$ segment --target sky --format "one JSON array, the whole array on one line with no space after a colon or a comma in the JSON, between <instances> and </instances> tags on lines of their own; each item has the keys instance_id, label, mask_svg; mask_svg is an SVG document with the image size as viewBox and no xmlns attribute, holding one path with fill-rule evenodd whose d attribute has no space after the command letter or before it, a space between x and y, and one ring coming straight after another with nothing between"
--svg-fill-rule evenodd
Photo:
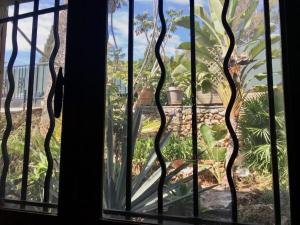
<instances>
[{"instance_id":1,"label":"sky","mask_svg":"<svg viewBox=\"0 0 300 225\"><path fill-rule=\"evenodd\" d=\"M116 35L117 43L123 48L123 53L127 54L128 32L128 6L123 6L117 10L114 14L114 22L113 20L114 27L114 31ZM181 28L177 28L176 32L173 34L171 39L167 42L166 49L167 55L174 55L177 47L180 43L189 39L189 32L187 36L187 30ZM176 10L183 10L183 14L188 14L189 8L189 0L166 0L164 3L164 12L171 9ZM135 35L134 40L134 56L136 60L143 57L146 47L145 36L142 34L138 36ZM135 0L135 15L140 14L146 12L150 15L153 15L153 0ZM110 35L109 43L113 43L112 36ZM110 19L109 22L110 25Z\"/></svg>"},{"instance_id":2,"label":"sky","mask_svg":"<svg viewBox=\"0 0 300 225\"><path fill-rule=\"evenodd\" d=\"M113 14L114 32L115 32L118 46L122 48L122 52L127 56L128 35L128 5L123 5ZM51 29L53 22L53 14L48 14L39 16L38 36L37 45L39 49L43 50ZM176 49L180 43L190 40L190 34L188 30L183 28L177 27L176 31L166 45L166 49L167 55L175 55ZM30 46L18 32L18 44L19 50L15 65L24 65L29 64ZM164 0L164 12L171 9L178 10L183 10L183 15L189 15L189 0ZM134 39L134 59L141 59L144 55L146 46L145 35L135 36ZM135 0L135 15L141 14L147 11L149 15L153 15L153 0ZM8 22L8 26L5 62L8 62L11 54L12 46L11 38L12 28L12 24ZM19 27L29 38L31 35L32 19L23 19L19 21ZM20 14L33 11L33 2L30 3L24 3L20 5ZM54 0L40 0L40 9L46 8L54 6ZM206 8L209 0L195 0L195 4L201 4ZM110 27L110 16L108 20L109 24L109 41L112 45L113 43ZM9 7L9 15L13 16L13 7ZM38 62L41 56L38 52L36 60Z\"/></svg>"},{"instance_id":3,"label":"sky","mask_svg":"<svg viewBox=\"0 0 300 225\"><path fill-rule=\"evenodd\" d=\"M37 43L37 47L43 50L51 29L53 22L53 14L48 14L39 16L38 30ZM15 65L24 65L29 64L30 50L30 46L22 36L18 32L18 55L16 60ZM6 48L5 62L8 62L11 54L12 48L12 23L8 23L7 31ZM19 20L19 28L25 33L27 37L31 38L32 20L30 17L29 19L25 19ZM21 14L31 12L33 11L33 3L21 3L19 13ZM54 6L54 0L40 0L40 4L39 9L42 9ZM9 7L9 16L13 16L14 9L13 6ZM36 60L37 62L41 56L38 52Z\"/></svg>"},{"instance_id":4,"label":"sky","mask_svg":"<svg viewBox=\"0 0 300 225\"><path fill-rule=\"evenodd\" d=\"M128 33L128 6L124 5L114 13L114 32L115 32L118 45L122 48L124 54L127 55ZM51 29L53 22L53 14L40 15L39 17L38 36L37 45L39 49L43 50ZM184 41L188 41L189 37L189 32L187 36L187 30L180 28L179 27L172 37L168 42L166 49L168 55L174 55L179 44ZM19 50L15 65L24 65L29 64L30 46L22 36L18 32L18 46ZM164 7L165 11L172 9L178 10L182 9L184 14L188 14L189 10L189 0L165 0ZM134 56L136 60L143 57L146 45L145 44L145 38L143 35L137 36L135 34L134 41ZM153 6L152 5L152 0L135 0L135 15L147 12L152 15ZM7 39L6 44L6 52L5 61L8 62L12 51L12 43L11 39L12 31L12 24L8 23ZM23 19L19 21L19 28L31 39L32 19ZM33 11L33 3L24 3L20 5L20 14L21 14ZM54 5L54 0L40 0L40 9L51 7ZM13 7L9 7L9 15L13 16ZM41 55L37 52L36 62L40 59ZM111 34L108 41L113 44ZM110 19L109 24L110 26Z\"/></svg>"}]
</instances>

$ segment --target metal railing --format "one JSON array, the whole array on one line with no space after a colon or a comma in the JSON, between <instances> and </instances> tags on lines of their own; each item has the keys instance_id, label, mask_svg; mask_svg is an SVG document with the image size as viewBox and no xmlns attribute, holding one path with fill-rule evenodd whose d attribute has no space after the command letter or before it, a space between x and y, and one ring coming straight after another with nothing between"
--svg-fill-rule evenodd
<instances>
[{"instance_id":1,"label":"metal railing","mask_svg":"<svg viewBox=\"0 0 300 225\"><path fill-rule=\"evenodd\" d=\"M25 109L26 108L28 88L29 68L31 67L28 65L20 65L18 66L14 66L12 70L14 78L15 86L15 91L12 98L11 103L11 108L21 108ZM39 64L35 66L34 73L34 77L33 104L33 108L40 107L41 101L45 96L47 86L49 71L49 63L42 63L44 64ZM5 67L4 70L5 71L2 92L2 99L5 100L8 94L9 90L9 82L7 70L9 68ZM3 102L5 101L0 101Z\"/></svg>"}]
</instances>

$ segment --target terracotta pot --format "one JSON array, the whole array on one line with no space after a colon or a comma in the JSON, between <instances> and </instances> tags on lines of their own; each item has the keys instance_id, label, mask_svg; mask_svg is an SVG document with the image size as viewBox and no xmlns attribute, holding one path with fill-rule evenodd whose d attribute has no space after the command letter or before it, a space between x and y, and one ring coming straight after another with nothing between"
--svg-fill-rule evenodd
<instances>
[{"instance_id":1,"label":"terracotta pot","mask_svg":"<svg viewBox=\"0 0 300 225\"><path fill-rule=\"evenodd\" d=\"M183 95L183 93L181 89L177 87L170 87L169 86L167 95L168 99L168 105L182 105Z\"/></svg>"},{"instance_id":2,"label":"terracotta pot","mask_svg":"<svg viewBox=\"0 0 300 225\"><path fill-rule=\"evenodd\" d=\"M140 107L141 105L145 106L148 106L153 104L154 96L154 90L155 89L146 87L142 89L139 94L139 99L138 99Z\"/></svg>"},{"instance_id":3,"label":"terracotta pot","mask_svg":"<svg viewBox=\"0 0 300 225\"><path fill-rule=\"evenodd\" d=\"M212 92L204 93L201 91L197 91L197 104L202 105L222 105L222 102L217 92Z\"/></svg>"}]
</instances>

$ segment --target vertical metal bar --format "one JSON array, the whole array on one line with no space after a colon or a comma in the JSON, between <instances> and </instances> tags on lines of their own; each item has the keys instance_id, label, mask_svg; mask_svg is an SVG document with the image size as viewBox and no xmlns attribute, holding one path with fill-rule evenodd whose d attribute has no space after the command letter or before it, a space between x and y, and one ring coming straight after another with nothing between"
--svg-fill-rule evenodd
<instances>
[{"instance_id":1,"label":"vertical metal bar","mask_svg":"<svg viewBox=\"0 0 300 225\"><path fill-rule=\"evenodd\" d=\"M35 74L36 75L35 84L36 88L35 86L35 91L34 96L35 104L37 103L38 95L38 91L39 77L39 67L40 66L36 65L36 69Z\"/></svg>"},{"instance_id":2,"label":"vertical metal bar","mask_svg":"<svg viewBox=\"0 0 300 225\"><path fill-rule=\"evenodd\" d=\"M131 210L131 201L132 179L132 167L133 147L132 138L133 106L133 79L134 75L133 68L133 58L134 52L133 54L134 24L134 0L129 0L129 4L128 39L128 87L127 110L127 146L126 175L126 210L129 211Z\"/></svg>"},{"instance_id":3,"label":"vertical metal bar","mask_svg":"<svg viewBox=\"0 0 300 225\"><path fill-rule=\"evenodd\" d=\"M64 97L62 127L62 141L61 145L59 195L58 216L64 221L75 220L80 224L99 224L99 219L102 215L103 191L104 145L106 92L106 68L107 28L107 1L90 0L88 1L69 1L68 8L68 18L67 35L68 39L66 47L66 64L64 82Z\"/></svg>"},{"instance_id":4,"label":"vertical metal bar","mask_svg":"<svg viewBox=\"0 0 300 225\"><path fill-rule=\"evenodd\" d=\"M231 91L231 97L226 110L225 117L225 122L228 130L232 139L233 145L233 150L229 160L227 164L226 170L226 174L228 181L231 193L232 203L232 222L237 222L238 218L237 205L237 195L235 185L233 179L232 172L232 168L235 160L238 154L239 148L239 142L237 136L233 127L231 123L231 112L236 100L237 92L235 83L230 73L229 68L229 62L235 46L235 38L230 26L228 23L226 18L230 1L231 0L225 0L224 3L222 13L222 23L230 40L230 44L223 63L223 67L224 73L229 84Z\"/></svg>"},{"instance_id":5,"label":"vertical metal bar","mask_svg":"<svg viewBox=\"0 0 300 225\"><path fill-rule=\"evenodd\" d=\"M24 79L25 81L26 67L24 66L22 67L22 71L21 82L20 80L21 84L21 86L20 84L21 88L20 95L22 96L24 92L25 88L25 83Z\"/></svg>"},{"instance_id":6,"label":"vertical metal bar","mask_svg":"<svg viewBox=\"0 0 300 225\"><path fill-rule=\"evenodd\" d=\"M19 73L18 86L18 98L20 98L21 100L22 94L22 81L23 77L22 79L23 75L23 67L24 66L20 67Z\"/></svg>"},{"instance_id":7,"label":"vertical metal bar","mask_svg":"<svg viewBox=\"0 0 300 225\"><path fill-rule=\"evenodd\" d=\"M161 74L157 87L155 94L155 102L157 106L161 119L161 124L156 136L154 145L156 154L161 168L161 175L158 186L158 213L159 215L163 214L163 187L166 176L167 171L166 170L166 166L163 155L162 155L160 147L160 143L166 124L166 117L162 106L160 100L160 94L164 84L166 77L166 70L160 54L160 49L163 41L166 34L166 22L164 16L163 0L159 0L158 3L158 10L159 16L161 23L161 32L158 38L157 42L155 46L155 53L159 66L160 66Z\"/></svg>"},{"instance_id":8,"label":"vertical metal bar","mask_svg":"<svg viewBox=\"0 0 300 225\"><path fill-rule=\"evenodd\" d=\"M47 159L48 165L44 183L44 203L49 203L50 188L51 180L53 169L53 159L50 147L50 144L51 138L53 134L55 126L55 119L53 109L53 100L55 89L56 80L55 61L56 56L58 52L60 46L59 31L59 12L57 9L54 13L53 33L54 37L54 46L51 54L49 60L49 65L50 75L51 73L52 84L48 95L47 102L47 107L49 118L49 126L48 131L45 138L44 147ZM55 8L59 7L60 1L61 0L55 0Z\"/></svg>"},{"instance_id":9,"label":"vertical metal bar","mask_svg":"<svg viewBox=\"0 0 300 225\"><path fill-rule=\"evenodd\" d=\"M15 83L13 73L13 66L15 62L18 52L17 33L18 21L17 17L19 13L19 3L15 1L14 10L14 16L12 32L12 43L13 47L12 54L9 61L7 69L8 78L9 82L9 90L6 99L4 108L5 110L6 122L7 120L6 128L4 132L2 141L1 145L3 160L3 166L0 181L0 202L2 205L2 199L6 198L5 197L6 180L9 168L9 164L10 164L8 151L7 146L8 139L10 135L12 128L13 124L12 123L12 119L10 110L10 106L13 95L15 88Z\"/></svg>"},{"instance_id":10,"label":"vertical metal bar","mask_svg":"<svg viewBox=\"0 0 300 225\"><path fill-rule=\"evenodd\" d=\"M298 211L300 197L299 193L300 181L300 175L298 172L300 167L298 161L298 155L299 137L298 132L300 125L299 110L298 112L299 104L299 98L300 92L299 85L300 81L298 73L299 69L299 61L298 57L300 49L300 45L298 33L298 29L295 29L295 24L297 27L298 20L300 13L300 1L291 1L279 0L281 32L282 63L284 95L285 109L286 135L287 145L288 167L289 184L290 216L291 224L297 224L300 220L300 215Z\"/></svg>"},{"instance_id":11,"label":"vertical metal bar","mask_svg":"<svg viewBox=\"0 0 300 225\"><path fill-rule=\"evenodd\" d=\"M16 80L16 67L13 67L13 72L14 80ZM14 99L16 99L17 92L16 94L14 91L13 98Z\"/></svg>"},{"instance_id":12,"label":"vertical metal bar","mask_svg":"<svg viewBox=\"0 0 300 225\"><path fill-rule=\"evenodd\" d=\"M45 76L45 70L46 66L44 64L43 68L42 79L42 88L41 88L43 96L45 93L44 88L44 84L45 80L44 82Z\"/></svg>"},{"instance_id":13,"label":"vertical metal bar","mask_svg":"<svg viewBox=\"0 0 300 225\"><path fill-rule=\"evenodd\" d=\"M276 121L275 117L276 115L275 108L273 76L272 53L271 29L270 26L270 11L269 0L264 0L264 9L265 29L265 33L266 55L267 79L268 90L269 110L270 137L271 156L272 166L273 190L274 197L274 201L275 225L281 225L281 216L280 193L279 172L278 167L277 140Z\"/></svg>"},{"instance_id":14,"label":"vertical metal bar","mask_svg":"<svg viewBox=\"0 0 300 225\"><path fill-rule=\"evenodd\" d=\"M26 200L27 196L28 181L29 165L30 146L31 138L31 134L32 112L33 90L34 81L35 63L36 58L37 40L38 18L39 0L34 0L34 14L32 24L31 48L30 63L28 83L27 100L26 124L25 131L24 155L23 166L22 180L21 193L21 200Z\"/></svg>"},{"instance_id":15,"label":"vertical metal bar","mask_svg":"<svg viewBox=\"0 0 300 225\"><path fill-rule=\"evenodd\" d=\"M199 215L199 205L198 182L198 156L197 135L197 104L196 99L197 91L196 84L197 86L196 69L196 56L195 33L195 14L194 16L195 5L194 0L190 0L190 18L191 52L191 86L192 116L192 131L193 165L193 203L194 217L198 217Z\"/></svg>"}]
</instances>

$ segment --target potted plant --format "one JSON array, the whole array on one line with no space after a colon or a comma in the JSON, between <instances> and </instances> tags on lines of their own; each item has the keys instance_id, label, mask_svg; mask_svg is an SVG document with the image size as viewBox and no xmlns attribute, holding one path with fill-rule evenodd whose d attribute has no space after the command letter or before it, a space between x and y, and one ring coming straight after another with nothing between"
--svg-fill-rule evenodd
<instances>
[{"instance_id":1,"label":"potted plant","mask_svg":"<svg viewBox=\"0 0 300 225\"><path fill-rule=\"evenodd\" d=\"M151 81L150 83L151 79L147 79L147 80L141 82L137 85L135 87L136 92L136 96L137 98L135 103L135 107L146 106L148 106L153 105L154 99L154 92L155 94L154 86L155 86Z\"/></svg>"},{"instance_id":2,"label":"potted plant","mask_svg":"<svg viewBox=\"0 0 300 225\"><path fill-rule=\"evenodd\" d=\"M173 84L174 85L169 86L167 92L168 105L182 105L183 99L183 92L180 87L178 87Z\"/></svg>"},{"instance_id":3,"label":"potted plant","mask_svg":"<svg viewBox=\"0 0 300 225\"><path fill-rule=\"evenodd\" d=\"M222 105L222 101L217 92L213 88L209 91L205 91L201 89L202 90L197 91L197 104L202 105Z\"/></svg>"}]
</instances>

